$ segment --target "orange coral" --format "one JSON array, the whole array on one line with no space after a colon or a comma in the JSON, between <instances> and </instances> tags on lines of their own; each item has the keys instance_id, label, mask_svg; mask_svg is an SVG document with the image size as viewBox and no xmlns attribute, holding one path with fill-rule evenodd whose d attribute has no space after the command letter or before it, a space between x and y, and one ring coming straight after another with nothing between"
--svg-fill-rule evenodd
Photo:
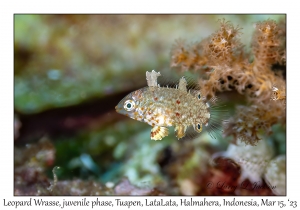
<instances>
[{"instance_id":1,"label":"orange coral","mask_svg":"<svg viewBox=\"0 0 300 210\"><path fill-rule=\"evenodd\" d=\"M225 22L225 19L221 20L219 20L220 22L220 29L216 32L210 36L210 40L208 44L205 45L205 49L204 53L208 54L210 57L209 63L207 64L214 65L224 65L228 64L234 60L234 52L238 49L242 47L241 43L240 43L238 38L240 34L240 29L242 28L237 27L235 28L229 21Z\"/></svg>"},{"instance_id":2,"label":"orange coral","mask_svg":"<svg viewBox=\"0 0 300 210\"><path fill-rule=\"evenodd\" d=\"M202 42L200 43L196 43L189 47L185 45L184 41L182 40L177 40L171 51L172 56L171 57L171 67L181 67L181 70L186 71L191 69L198 70L205 69L205 65L207 64L208 59L207 57L202 55L203 47Z\"/></svg>"},{"instance_id":3,"label":"orange coral","mask_svg":"<svg viewBox=\"0 0 300 210\"><path fill-rule=\"evenodd\" d=\"M271 134L272 130L271 131L271 126L275 124L280 122L284 124L286 119L285 116L285 109L282 108L282 104L278 102L272 102L267 104L263 103L259 103L254 105L248 106L238 106L236 109L237 112L236 115L229 119L227 124L224 124L224 135L227 136L233 135L236 142L239 139L247 144L254 145L260 140L259 135L260 131L264 131L267 134Z\"/></svg>"},{"instance_id":4,"label":"orange coral","mask_svg":"<svg viewBox=\"0 0 300 210\"><path fill-rule=\"evenodd\" d=\"M202 77L199 82L204 97L209 98L213 97L218 92L235 90L240 94L245 95L250 105L237 107L237 112L235 116L231 118L225 128L225 135L234 135L236 141L238 137L246 143L253 145L259 140L258 134L259 130L264 129L268 134L271 130L271 126L279 122L285 123L285 81L283 76L272 70L272 66L276 64L285 65L285 25L282 21L279 25L273 20L267 20L256 24L255 30L252 42L252 49L254 60L250 62L251 55L245 53L239 38L241 28L235 27L229 22L224 20L220 20L220 28L207 39L205 39L189 48L177 45L173 48L171 65L174 67L181 67L182 70L199 70L206 69L205 73Z\"/></svg>"},{"instance_id":5,"label":"orange coral","mask_svg":"<svg viewBox=\"0 0 300 210\"><path fill-rule=\"evenodd\" d=\"M229 22L224 19L219 20L220 24L220 29L209 37L208 39L205 39L200 42L196 43L189 47L185 46L184 42L181 40L177 41L172 50L171 63L171 67L179 67L183 70L192 70L190 69L198 70L205 69L206 72L212 68L205 68L206 64L207 65L211 66L228 64L236 60L242 54L241 50L243 47L238 38L241 32L240 33L241 28L235 27ZM235 55L238 54L238 56Z\"/></svg>"},{"instance_id":6,"label":"orange coral","mask_svg":"<svg viewBox=\"0 0 300 210\"><path fill-rule=\"evenodd\" d=\"M277 24L274 20L268 20L266 21L260 22L256 24L256 29L255 33L253 37L253 46L252 46L254 57L255 55L255 61L257 66L266 67L267 67L277 62L281 62L283 54L283 49L281 49L281 41L280 37L281 31Z\"/></svg>"}]
</instances>

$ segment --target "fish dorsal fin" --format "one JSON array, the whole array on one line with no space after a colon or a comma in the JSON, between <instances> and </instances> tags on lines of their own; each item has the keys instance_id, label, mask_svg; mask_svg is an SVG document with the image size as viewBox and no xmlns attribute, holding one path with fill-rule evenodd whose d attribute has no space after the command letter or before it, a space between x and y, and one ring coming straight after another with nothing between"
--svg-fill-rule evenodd
<instances>
[{"instance_id":1,"label":"fish dorsal fin","mask_svg":"<svg viewBox=\"0 0 300 210\"><path fill-rule=\"evenodd\" d=\"M187 92L187 82L185 78L183 77L179 80L179 84L178 89L182 91Z\"/></svg>"},{"instance_id":2,"label":"fish dorsal fin","mask_svg":"<svg viewBox=\"0 0 300 210\"><path fill-rule=\"evenodd\" d=\"M152 70L152 72L148 72L147 70L146 75L146 77L147 83L149 87L155 87L159 86L157 84L157 79L160 75L161 76L160 72L156 72L155 70Z\"/></svg>"},{"instance_id":3,"label":"fish dorsal fin","mask_svg":"<svg viewBox=\"0 0 300 210\"><path fill-rule=\"evenodd\" d=\"M160 87L171 88L182 90L186 92L189 92L189 90L199 90L200 88L196 78L191 75L187 74L181 75L181 77L178 76L180 75L172 74L171 74L167 72L163 72L161 77L158 78L158 82L160 86Z\"/></svg>"}]
</instances>

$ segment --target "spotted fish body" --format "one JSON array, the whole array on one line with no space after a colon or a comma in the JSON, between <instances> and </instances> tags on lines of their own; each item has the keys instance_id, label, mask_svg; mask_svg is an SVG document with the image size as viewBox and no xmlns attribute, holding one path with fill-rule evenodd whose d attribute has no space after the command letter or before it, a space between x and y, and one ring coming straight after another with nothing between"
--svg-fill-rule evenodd
<instances>
[{"instance_id":1,"label":"spotted fish body","mask_svg":"<svg viewBox=\"0 0 300 210\"><path fill-rule=\"evenodd\" d=\"M187 83L184 77L179 80L179 84L176 88L160 87L157 83L157 77L161 75L153 70L151 73L147 72L146 77L148 82L148 86L130 93L123 99L119 103L116 107L116 111L129 117L136 120L147 123L153 127L151 131L151 139L156 140L160 140L169 134L167 127L174 126L175 128L176 135L179 139L184 137L189 126L193 126L194 130L199 133L202 131L202 125L208 125L211 116L209 106L202 98L199 90L187 90Z\"/></svg>"}]
</instances>

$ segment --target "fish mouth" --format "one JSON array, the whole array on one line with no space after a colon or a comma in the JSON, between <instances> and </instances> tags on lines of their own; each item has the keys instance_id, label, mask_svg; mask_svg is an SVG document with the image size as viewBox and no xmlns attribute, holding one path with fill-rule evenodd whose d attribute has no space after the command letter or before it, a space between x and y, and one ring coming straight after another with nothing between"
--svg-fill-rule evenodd
<instances>
[{"instance_id":1,"label":"fish mouth","mask_svg":"<svg viewBox=\"0 0 300 210\"><path fill-rule=\"evenodd\" d=\"M115 108L116 112L120 112L122 110L117 106L115 106Z\"/></svg>"}]
</instances>

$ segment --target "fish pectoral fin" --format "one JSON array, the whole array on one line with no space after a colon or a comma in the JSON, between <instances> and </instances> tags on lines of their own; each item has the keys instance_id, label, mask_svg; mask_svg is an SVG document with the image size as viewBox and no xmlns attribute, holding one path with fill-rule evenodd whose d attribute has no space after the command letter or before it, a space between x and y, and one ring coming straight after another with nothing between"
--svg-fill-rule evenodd
<instances>
[{"instance_id":1,"label":"fish pectoral fin","mask_svg":"<svg viewBox=\"0 0 300 210\"><path fill-rule=\"evenodd\" d=\"M179 139L184 137L185 135L185 134L187 127L183 125L176 125L175 128L176 137Z\"/></svg>"},{"instance_id":2,"label":"fish pectoral fin","mask_svg":"<svg viewBox=\"0 0 300 210\"><path fill-rule=\"evenodd\" d=\"M168 136L169 132L169 129L165 127L158 126L154 126L151 130L151 139L154 140L160 140L166 136Z\"/></svg>"}]
</instances>

